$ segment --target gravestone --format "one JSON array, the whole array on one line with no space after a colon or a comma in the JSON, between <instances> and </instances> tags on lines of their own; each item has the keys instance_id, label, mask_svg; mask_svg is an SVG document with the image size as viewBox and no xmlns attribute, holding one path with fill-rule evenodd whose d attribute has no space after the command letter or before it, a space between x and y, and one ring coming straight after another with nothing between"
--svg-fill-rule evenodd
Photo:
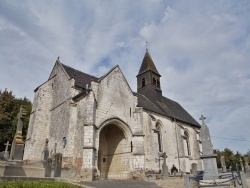
<instances>
[{"instance_id":1,"label":"gravestone","mask_svg":"<svg viewBox=\"0 0 250 188\"><path fill-rule=\"evenodd\" d=\"M204 179L214 179L218 178L218 170L216 160L217 155L213 153L213 150L209 130L207 126L204 121L207 118L202 115L201 116L200 120L202 120L201 131L202 149L202 153L201 158L203 162L204 170Z\"/></svg>"},{"instance_id":2,"label":"gravestone","mask_svg":"<svg viewBox=\"0 0 250 188\"><path fill-rule=\"evenodd\" d=\"M62 162L62 154L60 153L56 153L54 156L54 177L61 177Z\"/></svg>"},{"instance_id":3,"label":"gravestone","mask_svg":"<svg viewBox=\"0 0 250 188\"><path fill-rule=\"evenodd\" d=\"M221 159L221 163L222 171L225 172L226 172L226 170L225 157L223 156L222 155L220 161Z\"/></svg>"},{"instance_id":4,"label":"gravestone","mask_svg":"<svg viewBox=\"0 0 250 188\"><path fill-rule=\"evenodd\" d=\"M168 166L166 164L166 160L167 156L165 152L163 154L163 160L162 171L162 175L164 177L162 178L167 177L169 176L168 171Z\"/></svg>"},{"instance_id":5,"label":"gravestone","mask_svg":"<svg viewBox=\"0 0 250 188\"><path fill-rule=\"evenodd\" d=\"M46 138L44 152L44 160L47 160L48 156L49 158L49 153L48 142L49 142L48 138Z\"/></svg>"},{"instance_id":6,"label":"gravestone","mask_svg":"<svg viewBox=\"0 0 250 188\"><path fill-rule=\"evenodd\" d=\"M44 177L51 177L52 163L52 159L53 158L49 157L46 159L45 166L45 173Z\"/></svg>"},{"instance_id":7,"label":"gravestone","mask_svg":"<svg viewBox=\"0 0 250 188\"><path fill-rule=\"evenodd\" d=\"M244 168L243 163L241 157L240 159L241 171L242 172L244 172Z\"/></svg>"},{"instance_id":8,"label":"gravestone","mask_svg":"<svg viewBox=\"0 0 250 188\"><path fill-rule=\"evenodd\" d=\"M7 147L5 149L4 156L5 160L8 160L9 158L9 151L8 150L9 146L10 146L12 145L8 143L10 142L8 140L7 143L3 144Z\"/></svg>"},{"instance_id":9,"label":"gravestone","mask_svg":"<svg viewBox=\"0 0 250 188\"><path fill-rule=\"evenodd\" d=\"M250 166L247 164L245 167L246 173L246 177L249 178L250 176Z\"/></svg>"},{"instance_id":10,"label":"gravestone","mask_svg":"<svg viewBox=\"0 0 250 188\"><path fill-rule=\"evenodd\" d=\"M192 163L191 166L191 174L195 175L197 172L197 164L196 163Z\"/></svg>"},{"instance_id":11,"label":"gravestone","mask_svg":"<svg viewBox=\"0 0 250 188\"><path fill-rule=\"evenodd\" d=\"M4 160L4 153L6 152L2 151L4 152L0 152L0 160Z\"/></svg>"}]
</instances>

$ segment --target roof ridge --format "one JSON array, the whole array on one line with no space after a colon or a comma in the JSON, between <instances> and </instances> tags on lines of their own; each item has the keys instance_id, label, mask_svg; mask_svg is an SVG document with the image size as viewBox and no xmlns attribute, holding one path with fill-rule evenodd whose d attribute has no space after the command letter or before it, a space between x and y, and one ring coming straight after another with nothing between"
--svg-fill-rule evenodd
<instances>
[{"instance_id":1,"label":"roof ridge","mask_svg":"<svg viewBox=\"0 0 250 188\"><path fill-rule=\"evenodd\" d=\"M120 70L120 68L118 64L117 64L113 67L102 76L98 78L98 83L100 81L105 77L117 67L119 67Z\"/></svg>"},{"instance_id":2,"label":"roof ridge","mask_svg":"<svg viewBox=\"0 0 250 188\"><path fill-rule=\"evenodd\" d=\"M98 79L100 79L98 77L91 75L87 73L86 73L74 68L64 64L60 62L64 68L65 67L70 68L76 71L84 74L95 78ZM71 76L70 74L69 76ZM67 72L67 71L66 70L66 72Z\"/></svg>"}]
</instances>

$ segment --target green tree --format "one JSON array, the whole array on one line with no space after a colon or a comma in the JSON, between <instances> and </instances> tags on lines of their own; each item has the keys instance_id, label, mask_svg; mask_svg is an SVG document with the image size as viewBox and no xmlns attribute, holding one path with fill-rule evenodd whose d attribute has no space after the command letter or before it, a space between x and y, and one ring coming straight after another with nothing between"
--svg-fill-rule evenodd
<instances>
[{"instance_id":1,"label":"green tree","mask_svg":"<svg viewBox=\"0 0 250 188\"><path fill-rule=\"evenodd\" d=\"M244 156L240 153L238 151L235 155L234 152L228 148L225 148L224 151L214 150L214 153L217 154L217 158L216 159L218 168L219 168L223 167L221 165L221 156L223 156L225 157L225 161L226 167L228 170L231 165L232 170L235 171L236 171L236 163L239 168L239 170L241 170L241 166L240 161L241 159L244 167L245 163L244 160Z\"/></svg>"},{"instance_id":2,"label":"green tree","mask_svg":"<svg viewBox=\"0 0 250 188\"><path fill-rule=\"evenodd\" d=\"M12 141L15 134L17 122L17 115L19 111L21 105L25 105L27 108L27 117L24 122L23 129L23 136L25 140L27 132L29 117L31 111L32 105L30 101L25 97L22 99L18 99L13 95L12 91L8 91L6 88L4 91L0 90L0 151L3 151L5 147L4 148L4 143L8 141Z\"/></svg>"},{"instance_id":3,"label":"green tree","mask_svg":"<svg viewBox=\"0 0 250 188\"><path fill-rule=\"evenodd\" d=\"M245 161L246 159L245 164L246 166L246 162L249 166L250 164L250 153L248 152L245 156Z\"/></svg>"}]
</instances>

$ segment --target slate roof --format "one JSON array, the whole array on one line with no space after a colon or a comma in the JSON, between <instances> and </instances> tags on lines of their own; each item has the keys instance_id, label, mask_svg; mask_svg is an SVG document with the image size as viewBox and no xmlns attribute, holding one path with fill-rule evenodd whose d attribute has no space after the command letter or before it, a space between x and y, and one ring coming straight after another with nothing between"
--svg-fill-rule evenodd
<instances>
[{"instance_id":1,"label":"slate roof","mask_svg":"<svg viewBox=\"0 0 250 188\"><path fill-rule=\"evenodd\" d=\"M161 100L157 101L148 98L143 95L134 92L134 95L136 95L138 99L138 103L137 105L138 107L142 107L147 110L166 116L171 118L175 118L177 120L188 123L195 126L200 127L200 125L183 107L178 103L165 97L162 97ZM90 85L92 80L97 82L98 78L75 69L65 65L61 63L61 64L70 78L75 78L75 86L78 87L82 88L86 88L86 84ZM144 58L145 62L150 61L152 60L150 56L148 53L149 56L145 55L146 56L146 61L144 56ZM142 65L140 70L147 71L143 65ZM155 66L153 66L153 70L157 72L154 72L159 74L156 68L154 69Z\"/></svg>"},{"instance_id":2,"label":"slate roof","mask_svg":"<svg viewBox=\"0 0 250 188\"><path fill-rule=\"evenodd\" d=\"M138 100L138 107L142 107L147 110L166 116L171 118L175 118L175 119L195 126L200 127L200 125L184 108L178 103L174 101L163 96L161 99L162 100L157 101L150 99L149 99L143 95L142 95L138 93L133 93L137 96Z\"/></svg>"},{"instance_id":3,"label":"slate roof","mask_svg":"<svg viewBox=\"0 0 250 188\"><path fill-rule=\"evenodd\" d=\"M91 75L87 74L75 69L65 65L61 63L61 64L70 78L75 78L75 86L78 87L82 88L86 88L86 85L90 86L91 84L92 79L94 81L98 81L98 78L95 77Z\"/></svg>"},{"instance_id":4,"label":"slate roof","mask_svg":"<svg viewBox=\"0 0 250 188\"><path fill-rule=\"evenodd\" d=\"M156 67L148 51L148 49L146 52L140 68L139 72L137 76L138 76L150 70L151 71L155 73L160 76L161 76L156 68Z\"/></svg>"}]
</instances>

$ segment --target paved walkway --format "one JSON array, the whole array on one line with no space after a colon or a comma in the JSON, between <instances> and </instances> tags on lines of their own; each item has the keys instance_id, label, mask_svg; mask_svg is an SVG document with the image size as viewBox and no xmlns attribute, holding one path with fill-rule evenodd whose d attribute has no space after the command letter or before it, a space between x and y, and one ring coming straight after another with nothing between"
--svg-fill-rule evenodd
<instances>
[{"instance_id":1,"label":"paved walkway","mask_svg":"<svg viewBox=\"0 0 250 188\"><path fill-rule=\"evenodd\" d=\"M184 182L184 178L179 178L177 177L175 178L171 177L173 178L169 178L162 180L147 181L137 180L101 180L90 182L78 182L78 184L85 186L88 188L183 188L185 187ZM250 178L247 178L247 184L250 185ZM234 188L233 184L232 182L230 188Z\"/></svg>"},{"instance_id":2,"label":"paved walkway","mask_svg":"<svg viewBox=\"0 0 250 188\"><path fill-rule=\"evenodd\" d=\"M97 180L99 181L87 182L78 182L79 184L84 185L88 187L101 188L160 188L160 186L159 186L153 182L150 182L138 180Z\"/></svg>"}]
</instances>

